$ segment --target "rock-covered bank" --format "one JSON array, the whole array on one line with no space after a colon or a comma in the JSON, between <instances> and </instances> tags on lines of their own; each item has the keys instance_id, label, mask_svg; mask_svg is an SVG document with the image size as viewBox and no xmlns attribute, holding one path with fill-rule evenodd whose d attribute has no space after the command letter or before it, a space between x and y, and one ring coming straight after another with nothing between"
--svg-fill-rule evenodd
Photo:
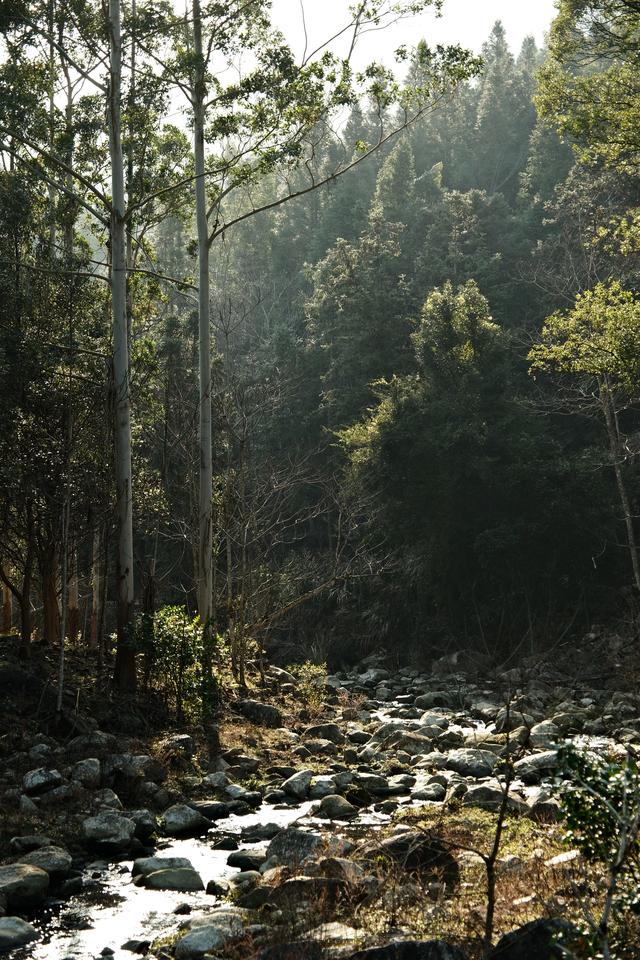
<instances>
[{"instance_id":1,"label":"rock-covered bank","mask_svg":"<svg viewBox=\"0 0 640 960\"><path fill-rule=\"evenodd\" d=\"M568 888L583 869L577 852L562 848L553 786L559 747L568 741L616 756L640 739L637 695L574 680L552 665L482 675L477 664L445 661L427 673L403 668L393 673L374 657L351 671L329 676L312 704L303 703L296 678L277 668L270 669L271 696L261 692L229 705L237 721L215 734L201 730L170 735L142 753L140 741L95 730L65 740L39 734L23 750L4 757L0 779L1 808L6 811L0 871L0 950L34 958L127 957L137 954L180 960L209 956L277 960L335 956L373 960L460 960L478 957L479 932L474 935L470 909L482 914L483 863L474 846L491 836L510 764L509 829L519 847L501 853L499 896L510 897L496 929L496 959L539 960L558 938L580 950ZM235 730L243 745L225 748L225 739ZM14 833L16 823L30 827Z\"/></svg>"}]
</instances>

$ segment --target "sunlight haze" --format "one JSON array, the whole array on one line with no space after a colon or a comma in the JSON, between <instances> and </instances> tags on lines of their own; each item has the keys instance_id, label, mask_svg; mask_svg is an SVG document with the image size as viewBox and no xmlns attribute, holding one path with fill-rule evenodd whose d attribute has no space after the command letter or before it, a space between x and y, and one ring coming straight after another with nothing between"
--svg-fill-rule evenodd
<instances>
[{"instance_id":1,"label":"sunlight haze","mask_svg":"<svg viewBox=\"0 0 640 960\"><path fill-rule=\"evenodd\" d=\"M363 38L360 47L360 58L367 61L373 58L392 60L390 53L402 44L413 45L422 37L429 43L457 43L479 52L496 20L502 20L511 48L517 52L525 36L533 35L539 46L543 45L546 32L555 14L555 0L446 0L440 18L430 10L378 33L371 33ZM346 6L345 0L305 0L304 7L309 42L322 40L343 25ZM296 50L300 51L305 46L300 0L273 0L274 18Z\"/></svg>"}]
</instances>

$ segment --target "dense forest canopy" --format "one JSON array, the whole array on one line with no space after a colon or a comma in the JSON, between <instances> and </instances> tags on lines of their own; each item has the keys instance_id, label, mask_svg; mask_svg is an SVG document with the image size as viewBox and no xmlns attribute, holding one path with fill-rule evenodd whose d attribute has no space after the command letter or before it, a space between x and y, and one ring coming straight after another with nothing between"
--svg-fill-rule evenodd
<instances>
[{"instance_id":1,"label":"dense forest canopy","mask_svg":"<svg viewBox=\"0 0 640 960\"><path fill-rule=\"evenodd\" d=\"M90 0L10 0L0 12L4 57L0 67L0 572L4 593L4 630L18 629L25 651L35 637L50 645L81 639L102 663L110 659L117 632L116 683L129 690L171 652L172 616L189 629L204 684L212 683L224 648L241 683L248 654L264 644L285 659L345 661L382 644L404 659L468 646L502 652L534 649L575 628L635 614L640 577L636 540L640 311L634 295L638 277L637 4L623 0L561 0L545 51L529 38L513 52L498 21L477 58L456 46L397 51L395 70L375 63L358 72L324 42L299 62L270 22L269 3L193 3L183 18L168 4L95 4ZM372 0L344 13L354 48L367 28L439 3Z\"/></svg>"}]
</instances>

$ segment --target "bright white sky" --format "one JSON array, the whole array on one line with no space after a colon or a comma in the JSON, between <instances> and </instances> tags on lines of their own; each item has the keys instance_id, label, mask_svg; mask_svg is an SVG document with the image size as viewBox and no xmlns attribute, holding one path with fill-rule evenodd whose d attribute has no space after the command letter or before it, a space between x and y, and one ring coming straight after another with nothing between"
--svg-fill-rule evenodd
<instances>
[{"instance_id":1,"label":"bright white sky","mask_svg":"<svg viewBox=\"0 0 640 960\"><path fill-rule=\"evenodd\" d=\"M362 62L382 59L391 64L393 50L403 44L411 47L423 38L430 44L441 43L458 43L478 53L497 19L503 21L511 49L517 53L525 36L533 35L539 46L543 46L545 34L555 14L555 0L445 0L442 15L439 19L431 12L426 12L378 33L371 33L361 39L360 54ZM308 34L310 43L324 40L344 24L350 0L303 0ZM301 11L301 0L273 0L274 19L296 51L300 53L304 44Z\"/></svg>"}]
</instances>

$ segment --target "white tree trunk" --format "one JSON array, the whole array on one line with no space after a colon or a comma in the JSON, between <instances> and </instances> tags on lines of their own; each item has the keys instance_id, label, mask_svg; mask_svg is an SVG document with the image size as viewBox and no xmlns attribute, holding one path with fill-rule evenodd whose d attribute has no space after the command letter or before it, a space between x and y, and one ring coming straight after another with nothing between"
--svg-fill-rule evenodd
<instances>
[{"instance_id":1,"label":"white tree trunk","mask_svg":"<svg viewBox=\"0 0 640 960\"><path fill-rule=\"evenodd\" d=\"M110 83L109 88L108 119L112 201L111 232L111 287L113 342L113 370L115 401L116 479L118 531L118 640L114 680L120 689L131 690L135 688L135 655L128 643L128 627L132 618L134 594L130 400L129 355L127 316L126 214L124 183L124 168L121 137L121 81L122 59L120 10L120 0L109 0Z\"/></svg>"},{"instance_id":2,"label":"white tree trunk","mask_svg":"<svg viewBox=\"0 0 640 960\"><path fill-rule=\"evenodd\" d=\"M211 362L209 268L209 248L205 175L204 125L205 119L205 67L203 54L200 0L193 0L193 32L196 63L192 94L193 99L196 220L198 245L199 351L199 530L198 557L198 611L205 635L205 639L209 637L212 615L212 422L211 395Z\"/></svg>"}]
</instances>

